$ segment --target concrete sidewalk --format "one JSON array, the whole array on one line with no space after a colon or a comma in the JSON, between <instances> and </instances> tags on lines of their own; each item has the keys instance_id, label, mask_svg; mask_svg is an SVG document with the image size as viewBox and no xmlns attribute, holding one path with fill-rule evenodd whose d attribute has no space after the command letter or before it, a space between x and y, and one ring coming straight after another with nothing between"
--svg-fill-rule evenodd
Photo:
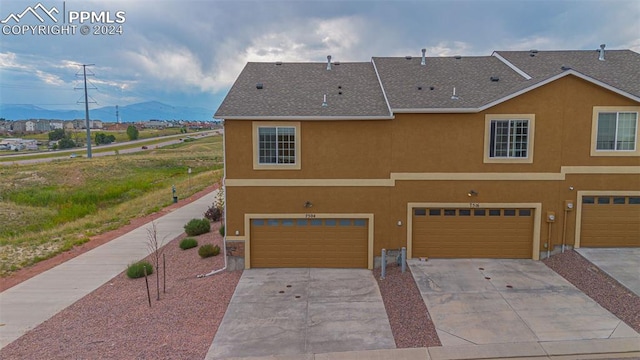
<instances>
[{"instance_id":1,"label":"concrete sidewalk","mask_svg":"<svg viewBox=\"0 0 640 360\"><path fill-rule=\"evenodd\" d=\"M143 226L55 267L0 293L0 349L4 347L75 302L101 286L126 269L127 265L146 257L150 252L148 245L148 231L151 227L151 221ZM213 202L216 190L155 220L158 239L162 239L165 244L183 233L185 223L194 218L202 218L206 210Z\"/></svg>"}]
</instances>

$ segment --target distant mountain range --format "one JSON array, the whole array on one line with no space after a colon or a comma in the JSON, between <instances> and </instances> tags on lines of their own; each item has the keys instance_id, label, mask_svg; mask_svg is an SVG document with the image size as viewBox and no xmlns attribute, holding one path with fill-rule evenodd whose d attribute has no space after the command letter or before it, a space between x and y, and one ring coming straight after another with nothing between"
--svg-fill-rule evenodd
<instances>
[{"instance_id":1,"label":"distant mountain range","mask_svg":"<svg viewBox=\"0 0 640 360\"><path fill-rule=\"evenodd\" d=\"M179 120L202 121L212 121L214 111L199 107L195 107L173 106L154 101L133 104L119 107L119 114L121 122L132 122L153 120ZM9 120L44 119L66 120L85 119L85 114L84 109L70 110L51 110L28 104L0 104L0 117ZM108 106L99 108L90 109L90 120L100 120L104 122L117 122L115 106Z\"/></svg>"}]
</instances>

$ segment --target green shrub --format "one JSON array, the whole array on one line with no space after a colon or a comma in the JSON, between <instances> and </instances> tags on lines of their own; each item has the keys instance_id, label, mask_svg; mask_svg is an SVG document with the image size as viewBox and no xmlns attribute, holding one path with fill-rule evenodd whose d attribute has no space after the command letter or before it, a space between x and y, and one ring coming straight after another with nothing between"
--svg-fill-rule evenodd
<instances>
[{"instance_id":1,"label":"green shrub","mask_svg":"<svg viewBox=\"0 0 640 360\"><path fill-rule=\"evenodd\" d=\"M144 269L146 268L147 275L153 274L153 266L149 262L145 261L141 261L129 265L127 268L127 276L132 279L144 277Z\"/></svg>"},{"instance_id":2,"label":"green shrub","mask_svg":"<svg viewBox=\"0 0 640 360\"><path fill-rule=\"evenodd\" d=\"M224 237L225 235L225 227L223 224L219 229L219 231L220 235Z\"/></svg>"},{"instance_id":3,"label":"green shrub","mask_svg":"<svg viewBox=\"0 0 640 360\"><path fill-rule=\"evenodd\" d=\"M195 236L200 235L206 233L210 231L210 223L208 219L205 218L201 219L193 219L188 222L184 227L186 234L190 236Z\"/></svg>"},{"instance_id":4,"label":"green shrub","mask_svg":"<svg viewBox=\"0 0 640 360\"><path fill-rule=\"evenodd\" d=\"M180 248L184 250L196 247L198 244L197 240L193 238L185 238L179 243Z\"/></svg>"},{"instance_id":5,"label":"green shrub","mask_svg":"<svg viewBox=\"0 0 640 360\"><path fill-rule=\"evenodd\" d=\"M218 245L206 244L204 245L203 245L199 248L198 253L202 258L205 258L219 255L220 251L220 247Z\"/></svg>"}]
</instances>

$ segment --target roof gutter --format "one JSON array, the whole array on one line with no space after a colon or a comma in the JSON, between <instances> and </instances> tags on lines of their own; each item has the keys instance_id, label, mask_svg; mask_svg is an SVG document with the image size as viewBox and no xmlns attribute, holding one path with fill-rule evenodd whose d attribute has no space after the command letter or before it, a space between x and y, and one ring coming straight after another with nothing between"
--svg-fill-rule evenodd
<instances>
[{"instance_id":1,"label":"roof gutter","mask_svg":"<svg viewBox=\"0 0 640 360\"><path fill-rule=\"evenodd\" d=\"M222 117L226 120L280 120L311 121L330 121L353 120L390 120L396 118L392 115L384 116L257 116L253 115L251 116L228 116Z\"/></svg>"},{"instance_id":2,"label":"roof gutter","mask_svg":"<svg viewBox=\"0 0 640 360\"><path fill-rule=\"evenodd\" d=\"M569 75L575 76L635 101L640 102L640 97L630 93L621 90L598 80L585 75L577 71L571 69L558 74L518 91L488 103L479 107L471 108L398 108L392 109L394 113L477 113L514 98L535 89Z\"/></svg>"}]
</instances>

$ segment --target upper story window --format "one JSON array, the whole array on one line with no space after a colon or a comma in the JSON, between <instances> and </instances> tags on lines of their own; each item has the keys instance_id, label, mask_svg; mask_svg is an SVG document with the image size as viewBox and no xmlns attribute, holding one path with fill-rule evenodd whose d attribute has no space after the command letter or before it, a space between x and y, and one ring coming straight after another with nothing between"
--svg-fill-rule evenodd
<instances>
[{"instance_id":1,"label":"upper story window","mask_svg":"<svg viewBox=\"0 0 640 360\"><path fill-rule=\"evenodd\" d=\"M592 123L592 135L591 156L636 156L640 155L638 147L638 114L640 107L594 107Z\"/></svg>"},{"instance_id":2,"label":"upper story window","mask_svg":"<svg viewBox=\"0 0 640 360\"><path fill-rule=\"evenodd\" d=\"M295 143L296 139L295 132L295 127L259 127L258 130L259 145L258 143L259 160L259 164L295 164L296 160L295 153Z\"/></svg>"},{"instance_id":3,"label":"upper story window","mask_svg":"<svg viewBox=\"0 0 640 360\"><path fill-rule=\"evenodd\" d=\"M601 112L598 114L597 137L596 150L609 150L622 151L635 150L636 141L637 123L638 114L633 112Z\"/></svg>"},{"instance_id":4,"label":"upper story window","mask_svg":"<svg viewBox=\"0 0 640 360\"><path fill-rule=\"evenodd\" d=\"M253 122L253 131L254 169L300 169L300 126L299 122L291 123L261 122Z\"/></svg>"},{"instance_id":5,"label":"upper story window","mask_svg":"<svg viewBox=\"0 0 640 360\"><path fill-rule=\"evenodd\" d=\"M522 115L510 115L501 114L499 115L485 115L485 140L484 163L531 163L533 159L533 141L534 115L530 114Z\"/></svg>"},{"instance_id":6,"label":"upper story window","mask_svg":"<svg viewBox=\"0 0 640 360\"><path fill-rule=\"evenodd\" d=\"M529 127L528 120L491 120L490 147L490 158L526 158L528 149L528 139Z\"/></svg>"}]
</instances>

